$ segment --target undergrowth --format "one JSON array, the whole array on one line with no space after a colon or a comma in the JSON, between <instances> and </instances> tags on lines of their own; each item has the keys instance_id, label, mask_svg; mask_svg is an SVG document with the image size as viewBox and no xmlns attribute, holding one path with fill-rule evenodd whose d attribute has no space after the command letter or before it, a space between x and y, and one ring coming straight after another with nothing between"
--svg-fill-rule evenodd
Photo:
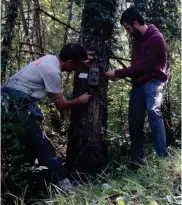
<instances>
[{"instance_id":1,"label":"undergrowth","mask_svg":"<svg viewBox=\"0 0 182 205\"><path fill-rule=\"evenodd\" d=\"M53 184L49 185L46 185L47 193L43 195L42 199L26 199L26 193L29 188L27 184L26 188L22 192L22 197L13 196L11 193L6 193L14 197L14 205L21 205L31 204L36 205L105 205L109 204L130 205L160 205L181 204L181 154L180 150L175 150L170 149L168 157L164 159L155 157L154 155L151 155L146 158L146 166L143 166L134 174L125 168L127 167L114 161L104 170L94 178L88 176L87 184L80 179L78 183L78 187L76 191L72 193L70 193ZM116 204L116 197L118 201Z\"/></svg>"}]
</instances>

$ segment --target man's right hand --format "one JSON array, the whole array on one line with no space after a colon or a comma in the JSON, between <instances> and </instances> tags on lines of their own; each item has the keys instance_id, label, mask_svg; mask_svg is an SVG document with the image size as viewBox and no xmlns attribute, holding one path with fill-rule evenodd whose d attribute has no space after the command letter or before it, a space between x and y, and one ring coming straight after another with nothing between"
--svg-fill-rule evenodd
<instances>
[{"instance_id":1,"label":"man's right hand","mask_svg":"<svg viewBox=\"0 0 182 205\"><path fill-rule=\"evenodd\" d=\"M115 79L115 70L110 70L112 71L107 71L105 74L108 78L113 79Z\"/></svg>"},{"instance_id":2,"label":"man's right hand","mask_svg":"<svg viewBox=\"0 0 182 205\"><path fill-rule=\"evenodd\" d=\"M93 96L86 94L88 93L86 93L82 95L77 98L69 100L66 100L63 95L62 93L51 93L51 95L50 96L55 105L58 110L63 109L67 109L72 107L73 105L78 104L84 104L88 103L89 99Z\"/></svg>"},{"instance_id":3,"label":"man's right hand","mask_svg":"<svg viewBox=\"0 0 182 205\"><path fill-rule=\"evenodd\" d=\"M84 104L88 103L88 102L91 98L93 96L86 93L82 95L77 98L77 104Z\"/></svg>"}]
</instances>

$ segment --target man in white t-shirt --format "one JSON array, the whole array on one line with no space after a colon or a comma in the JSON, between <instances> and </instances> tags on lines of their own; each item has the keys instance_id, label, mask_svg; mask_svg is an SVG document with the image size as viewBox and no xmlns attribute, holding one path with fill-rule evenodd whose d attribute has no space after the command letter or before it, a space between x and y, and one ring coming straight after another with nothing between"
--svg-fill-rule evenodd
<instances>
[{"instance_id":1,"label":"man in white t-shirt","mask_svg":"<svg viewBox=\"0 0 182 205\"><path fill-rule=\"evenodd\" d=\"M9 110L14 113L13 118L10 119L15 123L23 121L24 123L25 132L23 142L26 147L28 161L35 160L36 157L40 164L46 166L56 175L61 179L61 183L64 187L71 188L71 184L67 177L67 170L62 165L57 157L52 145L45 136L40 126L40 122L44 118L38 106L33 103L48 96L49 96L58 110L70 108L74 105L88 103L92 95L84 94L77 98L70 100L66 100L63 95L61 87L62 72L71 72L77 69L88 60L86 51L81 45L71 43L63 47L59 56L53 55L47 55L42 57L37 60L32 62L13 75L1 89L2 97L2 101L4 100L8 101ZM9 119L6 114L6 120Z\"/></svg>"}]
</instances>

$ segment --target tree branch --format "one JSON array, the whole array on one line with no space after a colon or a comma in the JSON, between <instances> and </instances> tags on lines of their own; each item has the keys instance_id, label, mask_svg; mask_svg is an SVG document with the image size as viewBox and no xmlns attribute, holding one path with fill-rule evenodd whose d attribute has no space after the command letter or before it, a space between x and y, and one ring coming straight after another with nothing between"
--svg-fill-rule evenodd
<instances>
[{"instance_id":1,"label":"tree branch","mask_svg":"<svg viewBox=\"0 0 182 205\"><path fill-rule=\"evenodd\" d=\"M112 58L118 61L117 62L121 64L125 70L127 67L121 60L115 57Z\"/></svg>"},{"instance_id":2,"label":"tree branch","mask_svg":"<svg viewBox=\"0 0 182 205\"><path fill-rule=\"evenodd\" d=\"M131 83L131 81L129 79L125 78L123 78L126 82ZM111 63L109 63L109 64L112 69ZM125 70L127 67L122 66L124 67ZM119 61L119 63L120 63L120 62Z\"/></svg>"},{"instance_id":3,"label":"tree branch","mask_svg":"<svg viewBox=\"0 0 182 205\"><path fill-rule=\"evenodd\" d=\"M38 45L32 44L25 42L21 42L22 45L25 45L34 46L44 50L51 54L53 54L53 53L42 47Z\"/></svg>"},{"instance_id":4,"label":"tree branch","mask_svg":"<svg viewBox=\"0 0 182 205\"><path fill-rule=\"evenodd\" d=\"M127 69L127 67L122 61L122 60L126 61L130 61L131 60L120 58L121 57L117 57L114 55L113 54L112 59L118 60L116 61L121 64L123 67L123 69ZM124 79L125 81L131 83L131 81L129 79L125 78Z\"/></svg>"},{"instance_id":5,"label":"tree branch","mask_svg":"<svg viewBox=\"0 0 182 205\"><path fill-rule=\"evenodd\" d=\"M21 50L20 52L31 53L32 54L36 54L42 56L44 55L41 53L36 52L32 51L25 50ZM11 50L15 50L17 49L13 49Z\"/></svg>"},{"instance_id":6,"label":"tree branch","mask_svg":"<svg viewBox=\"0 0 182 205\"><path fill-rule=\"evenodd\" d=\"M78 33L80 33L80 32L71 26L66 24L67 23L65 23L61 21L55 17L51 15L39 7L37 5L37 7L40 11L54 20L58 22L71 29Z\"/></svg>"},{"instance_id":7,"label":"tree branch","mask_svg":"<svg viewBox=\"0 0 182 205\"><path fill-rule=\"evenodd\" d=\"M120 59L116 58L115 58L118 62L119 63L123 66L123 69L127 69L127 67ZM124 80L130 83L132 82L128 79L126 78L125 78L124 79Z\"/></svg>"},{"instance_id":8,"label":"tree branch","mask_svg":"<svg viewBox=\"0 0 182 205\"><path fill-rule=\"evenodd\" d=\"M118 60L116 59L121 60L131 62L131 59L127 59L119 57L118 57L114 55L112 58Z\"/></svg>"}]
</instances>

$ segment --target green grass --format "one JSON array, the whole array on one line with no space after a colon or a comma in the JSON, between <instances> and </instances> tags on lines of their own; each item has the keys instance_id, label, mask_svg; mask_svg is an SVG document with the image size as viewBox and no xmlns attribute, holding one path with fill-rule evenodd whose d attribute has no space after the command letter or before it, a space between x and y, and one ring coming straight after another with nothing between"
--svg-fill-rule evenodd
<instances>
[{"instance_id":1,"label":"green grass","mask_svg":"<svg viewBox=\"0 0 182 205\"><path fill-rule=\"evenodd\" d=\"M178 150L169 150L169 156L165 159L158 158L153 156L148 156L146 160L147 165L140 168L136 174L133 174L127 171L125 167L115 162L113 162L115 168L112 172L108 172L112 166L112 164L98 176L94 181L90 179L89 183L80 185L79 189L75 193L69 194L54 185L47 187L48 193L47 199L43 200L42 202L38 200L34 205L44 205L42 204L51 205L104 205L109 203L106 197L113 194L117 194L123 198L123 202L125 202L120 205L147 205L154 201L161 205L167 205L174 204L175 198L174 199L175 194L180 195L179 190L180 179L181 171L181 152ZM103 183L107 183L110 187L104 188ZM16 203L23 205L22 200L21 203Z\"/></svg>"}]
</instances>

